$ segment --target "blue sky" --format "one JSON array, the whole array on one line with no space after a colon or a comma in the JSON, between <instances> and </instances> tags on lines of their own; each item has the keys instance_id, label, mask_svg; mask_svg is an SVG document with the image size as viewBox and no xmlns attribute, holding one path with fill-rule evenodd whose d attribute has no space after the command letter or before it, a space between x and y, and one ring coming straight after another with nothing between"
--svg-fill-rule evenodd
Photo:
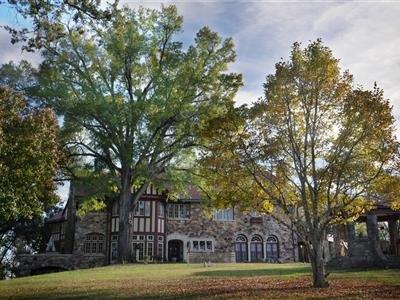
<instances>
[{"instance_id":1,"label":"blue sky","mask_svg":"<svg viewBox=\"0 0 400 300\"><path fill-rule=\"evenodd\" d=\"M266 75L273 72L275 63L282 58L288 58L291 45L296 41L306 44L311 40L320 38L332 49L335 56L341 59L341 67L349 70L354 75L355 83L371 89L375 80L385 92L385 96L390 99L396 119L400 122L400 1L246 1L164 1L163 4L176 4L179 13L184 16L184 31L180 38L185 41L192 41L197 31L203 26L207 25L225 37L232 37L235 43L237 52L237 60L230 70L243 73L245 85L237 95L236 100L239 104L252 102L262 95L262 88ZM39 56L19 52L19 46L11 46L7 34L0 28L0 63L25 58L37 64L40 60ZM24 20L18 19L4 6L0 6L0 23L13 25ZM152 8L159 8L162 2L148 1L128 1L119 0L121 4L135 8L141 5ZM61 191L65 195L66 187Z\"/></svg>"}]
</instances>

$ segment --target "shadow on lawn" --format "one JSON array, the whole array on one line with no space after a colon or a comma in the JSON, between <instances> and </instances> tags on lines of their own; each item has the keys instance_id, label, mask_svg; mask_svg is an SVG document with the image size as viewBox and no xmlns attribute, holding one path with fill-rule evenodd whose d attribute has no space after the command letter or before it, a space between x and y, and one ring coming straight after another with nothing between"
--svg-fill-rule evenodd
<instances>
[{"instance_id":1,"label":"shadow on lawn","mask_svg":"<svg viewBox=\"0 0 400 300\"><path fill-rule=\"evenodd\" d=\"M305 266L300 268L271 268L261 269L239 270L218 270L212 271L214 270L193 273L196 276L200 276L221 277L245 277L268 276L275 276L279 275L296 276L306 274L310 274L311 271L310 268Z\"/></svg>"}]
</instances>

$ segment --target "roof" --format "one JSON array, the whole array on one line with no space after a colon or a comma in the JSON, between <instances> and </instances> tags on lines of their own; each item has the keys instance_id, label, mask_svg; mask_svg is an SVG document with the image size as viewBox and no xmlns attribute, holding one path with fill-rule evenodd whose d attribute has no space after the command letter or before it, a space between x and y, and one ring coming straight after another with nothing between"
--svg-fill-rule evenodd
<instances>
[{"instance_id":1,"label":"roof","mask_svg":"<svg viewBox=\"0 0 400 300\"><path fill-rule=\"evenodd\" d=\"M189 185L185 193L178 196L177 202L192 202L196 203L201 201L201 194L200 192L195 186Z\"/></svg>"},{"instance_id":2,"label":"roof","mask_svg":"<svg viewBox=\"0 0 400 300\"><path fill-rule=\"evenodd\" d=\"M50 218L46 220L46 223L55 223L65 221L64 211L62 212L57 214Z\"/></svg>"}]
</instances>

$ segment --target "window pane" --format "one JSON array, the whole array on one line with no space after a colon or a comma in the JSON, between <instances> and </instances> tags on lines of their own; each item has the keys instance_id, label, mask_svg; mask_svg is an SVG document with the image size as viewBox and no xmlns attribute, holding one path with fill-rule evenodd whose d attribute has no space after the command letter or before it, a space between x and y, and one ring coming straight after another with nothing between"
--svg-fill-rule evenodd
<instances>
[{"instance_id":1,"label":"window pane","mask_svg":"<svg viewBox=\"0 0 400 300\"><path fill-rule=\"evenodd\" d=\"M179 206L175 204L173 205L174 209L174 216L175 218L179 218Z\"/></svg>"},{"instance_id":2,"label":"window pane","mask_svg":"<svg viewBox=\"0 0 400 300\"><path fill-rule=\"evenodd\" d=\"M92 253L96 253L97 243L96 242L92 242L91 254Z\"/></svg>"},{"instance_id":3,"label":"window pane","mask_svg":"<svg viewBox=\"0 0 400 300\"><path fill-rule=\"evenodd\" d=\"M186 218L188 218L189 220L190 216L190 204L187 204L186 207Z\"/></svg>"},{"instance_id":4,"label":"window pane","mask_svg":"<svg viewBox=\"0 0 400 300\"><path fill-rule=\"evenodd\" d=\"M149 260L152 260L153 258L153 245L155 245L151 242L148 242L147 245L147 255Z\"/></svg>"},{"instance_id":5,"label":"window pane","mask_svg":"<svg viewBox=\"0 0 400 300\"><path fill-rule=\"evenodd\" d=\"M159 203L159 215L160 217L164 217L165 214L164 209L164 205L161 203Z\"/></svg>"},{"instance_id":6,"label":"window pane","mask_svg":"<svg viewBox=\"0 0 400 300\"><path fill-rule=\"evenodd\" d=\"M207 247L207 250L211 251L212 249L212 242L211 241L207 241L206 243Z\"/></svg>"},{"instance_id":7,"label":"window pane","mask_svg":"<svg viewBox=\"0 0 400 300\"><path fill-rule=\"evenodd\" d=\"M103 244L101 241L98 245L98 252L99 254L103 253Z\"/></svg>"},{"instance_id":8,"label":"window pane","mask_svg":"<svg viewBox=\"0 0 400 300\"><path fill-rule=\"evenodd\" d=\"M150 216L150 202L145 202L145 216Z\"/></svg>"},{"instance_id":9,"label":"window pane","mask_svg":"<svg viewBox=\"0 0 400 300\"><path fill-rule=\"evenodd\" d=\"M200 250L205 250L205 241L200 241Z\"/></svg>"},{"instance_id":10,"label":"window pane","mask_svg":"<svg viewBox=\"0 0 400 300\"><path fill-rule=\"evenodd\" d=\"M199 250L199 242L197 241L193 241L193 249L195 250Z\"/></svg>"}]
</instances>

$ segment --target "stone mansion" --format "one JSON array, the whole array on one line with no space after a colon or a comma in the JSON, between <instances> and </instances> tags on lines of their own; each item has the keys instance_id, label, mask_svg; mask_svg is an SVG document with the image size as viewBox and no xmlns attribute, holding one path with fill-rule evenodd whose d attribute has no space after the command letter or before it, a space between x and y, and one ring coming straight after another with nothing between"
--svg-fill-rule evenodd
<instances>
[{"instance_id":1,"label":"stone mansion","mask_svg":"<svg viewBox=\"0 0 400 300\"><path fill-rule=\"evenodd\" d=\"M238 209L233 209L216 210L210 215L205 214L200 203L200 193L194 188L189 188L188 196L175 202L167 202L165 194L159 192L150 186L137 203L137 207L130 212L129 222L131 255L131 262L200 262L204 261L223 262L284 262L295 261L297 256L296 251L297 242L292 231L269 216L253 214L244 214ZM116 262L118 255L118 233L119 221L117 200L108 210L103 212L89 213L81 217L77 215L76 210L81 198L86 196L84 189L72 186L68 201L62 213L48 220L47 225L50 231L50 240L55 242L53 246L48 247L47 251L65 254L71 254L91 260L93 264L98 265L110 264Z\"/></svg>"},{"instance_id":2,"label":"stone mansion","mask_svg":"<svg viewBox=\"0 0 400 300\"><path fill-rule=\"evenodd\" d=\"M236 207L231 209L215 210L211 213L204 211L199 192L194 188L189 188L187 196L174 202L168 202L165 194L159 192L150 186L129 214L129 229L131 262L185 262L189 263L208 262L267 262L278 263L299 261L308 262L308 256L303 243L299 241L293 231L270 216L243 212ZM116 263L118 256L118 240L119 220L117 203L100 212L88 213L83 216L77 215L77 209L83 197L88 196L87 189L71 184L69 198L62 212L46 221L49 242L45 253L19 255L20 266L18 272L19 276L36 274L44 272L101 266ZM324 255L326 260L338 267L351 267L374 266L386 259L386 266L400 266L400 226L399 222L400 212L395 212L383 206L378 207L360 218L358 223L335 227L326 239ZM389 225L388 240L380 240L378 233L383 223ZM354 230L356 224L366 224L366 236L359 236Z\"/></svg>"}]
</instances>

